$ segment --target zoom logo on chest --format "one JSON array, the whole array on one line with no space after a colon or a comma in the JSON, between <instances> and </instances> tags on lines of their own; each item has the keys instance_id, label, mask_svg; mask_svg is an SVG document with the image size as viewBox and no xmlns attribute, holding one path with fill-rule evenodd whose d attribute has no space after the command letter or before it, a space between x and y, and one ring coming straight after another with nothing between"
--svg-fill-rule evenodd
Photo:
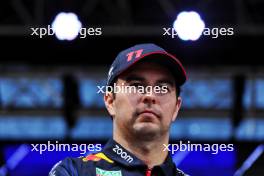
<instances>
[{"instance_id":1,"label":"zoom logo on chest","mask_svg":"<svg viewBox=\"0 0 264 176\"><path fill-rule=\"evenodd\" d=\"M128 156L127 152L123 151L124 150L117 145L116 144L114 148L113 146L113 151L126 161L130 163L133 162L133 158L129 155Z\"/></svg>"}]
</instances>

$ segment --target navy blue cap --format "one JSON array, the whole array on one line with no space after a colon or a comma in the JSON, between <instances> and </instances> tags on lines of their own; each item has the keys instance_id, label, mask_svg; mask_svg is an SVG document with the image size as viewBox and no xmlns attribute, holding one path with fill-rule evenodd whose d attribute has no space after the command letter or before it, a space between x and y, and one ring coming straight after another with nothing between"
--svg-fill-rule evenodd
<instances>
[{"instance_id":1,"label":"navy blue cap","mask_svg":"<svg viewBox=\"0 0 264 176\"><path fill-rule=\"evenodd\" d=\"M107 86L111 85L115 79L116 78L122 73L135 64L142 60L147 61L147 57L150 60L156 60L160 63L164 63L169 69L173 74L175 76L176 84L180 86L185 83L186 79L187 79L186 72L180 61L175 57L167 52L162 48L154 44L150 43L145 43L147 44L139 44L122 51L119 53L112 64L108 73ZM158 57L153 57L153 56L157 56Z\"/></svg>"}]
</instances>

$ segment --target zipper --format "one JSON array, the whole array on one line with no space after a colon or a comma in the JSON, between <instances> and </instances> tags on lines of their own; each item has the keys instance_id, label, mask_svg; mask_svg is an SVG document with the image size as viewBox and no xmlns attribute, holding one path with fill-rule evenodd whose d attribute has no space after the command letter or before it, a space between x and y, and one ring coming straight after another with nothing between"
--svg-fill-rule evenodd
<instances>
[{"instance_id":1,"label":"zipper","mask_svg":"<svg viewBox=\"0 0 264 176\"><path fill-rule=\"evenodd\" d=\"M148 168L146 171L146 175L144 176L151 176L151 172L152 170Z\"/></svg>"}]
</instances>

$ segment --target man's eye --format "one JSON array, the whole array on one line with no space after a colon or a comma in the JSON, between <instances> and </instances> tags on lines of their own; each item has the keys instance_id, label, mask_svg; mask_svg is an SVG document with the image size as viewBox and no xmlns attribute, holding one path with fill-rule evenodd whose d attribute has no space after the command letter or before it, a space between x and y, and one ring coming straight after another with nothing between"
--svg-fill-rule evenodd
<instances>
[{"instance_id":1,"label":"man's eye","mask_svg":"<svg viewBox=\"0 0 264 176\"><path fill-rule=\"evenodd\" d=\"M160 86L167 90L170 90L170 87L167 85L164 85Z\"/></svg>"},{"instance_id":2,"label":"man's eye","mask_svg":"<svg viewBox=\"0 0 264 176\"><path fill-rule=\"evenodd\" d=\"M163 93L167 93L171 91L171 87L167 84L161 84L159 85L158 85L161 90L163 90ZM164 92L165 91L167 92Z\"/></svg>"}]
</instances>

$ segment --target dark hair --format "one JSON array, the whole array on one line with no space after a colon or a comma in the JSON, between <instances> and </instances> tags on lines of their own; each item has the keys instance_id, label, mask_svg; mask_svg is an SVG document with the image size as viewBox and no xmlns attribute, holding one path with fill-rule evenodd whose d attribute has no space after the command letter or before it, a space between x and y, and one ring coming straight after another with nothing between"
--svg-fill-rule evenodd
<instances>
[{"instance_id":1,"label":"dark hair","mask_svg":"<svg viewBox=\"0 0 264 176\"><path fill-rule=\"evenodd\" d=\"M180 95L181 91L181 87L176 84L176 97L177 99Z\"/></svg>"}]
</instances>

